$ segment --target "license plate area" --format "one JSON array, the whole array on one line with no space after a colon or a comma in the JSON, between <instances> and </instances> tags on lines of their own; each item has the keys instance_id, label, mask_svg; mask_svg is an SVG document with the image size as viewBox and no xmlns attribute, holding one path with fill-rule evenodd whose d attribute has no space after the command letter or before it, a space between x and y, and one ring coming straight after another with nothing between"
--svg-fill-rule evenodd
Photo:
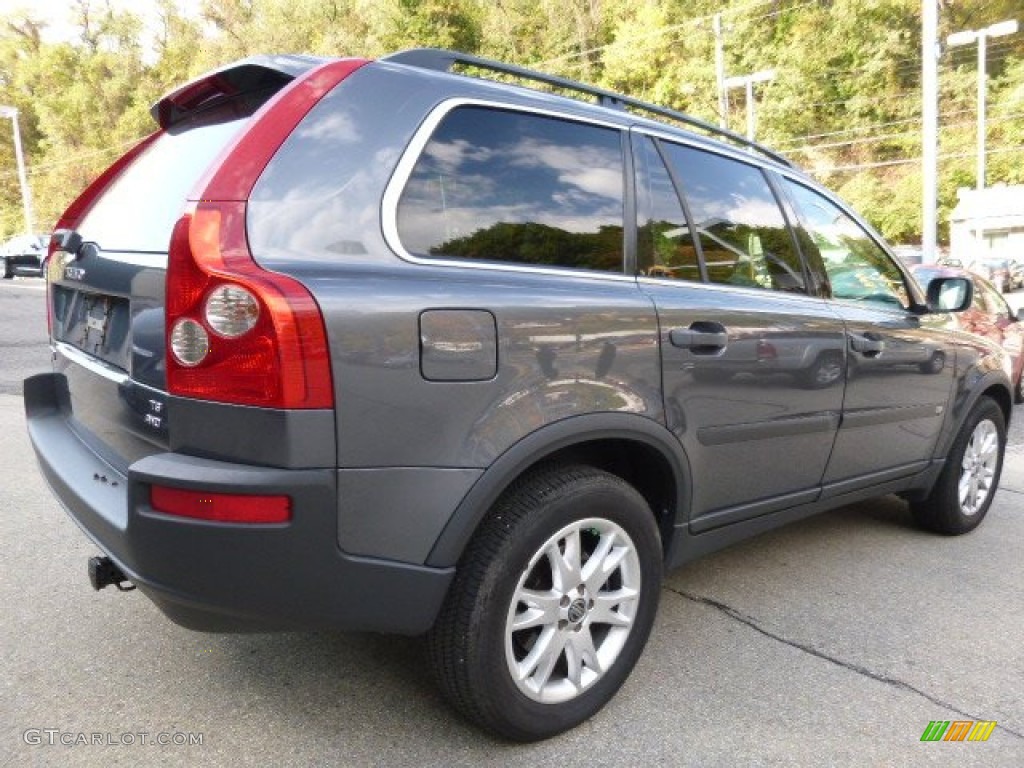
<instances>
[{"instance_id":1,"label":"license plate area","mask_svg":"<svg viewBox=\"0 0 1024 768\"><path fill-rule=\"evenodd\" d=\"M130 349L130 324L129 301L125 298L69 289L62 286L54 286L54 334L56 339L79 349L89 355L100 359L125 371L129 371Z\"/></svg>"}]
</instances>

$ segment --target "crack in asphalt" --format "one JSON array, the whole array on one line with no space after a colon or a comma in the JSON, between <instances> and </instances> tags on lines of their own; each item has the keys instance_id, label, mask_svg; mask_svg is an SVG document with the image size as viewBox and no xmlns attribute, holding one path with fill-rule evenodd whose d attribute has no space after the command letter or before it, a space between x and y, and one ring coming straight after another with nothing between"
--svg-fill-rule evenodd
<instances>
[{"instance_id":1,"label":"crack in asphalt","mask_svg":"<svg viewBox=\"0 0 1024 768\"><path fill-rule=\"evenodd\" d=\"M836 665L842 668L873 680L920 696L941 707L968 719L977 721L987 719L964 711L957 707L910 684L827 654L811 646L791 640L776 634L761 626L755 619L728 605L708 597L689 593L679 589L663 585L664 590L690 601L710 607L743 624L771 639ZM1020 740L1024 740L1024 734L999 722L997 728Z\"/></svg>"}]
</instances>

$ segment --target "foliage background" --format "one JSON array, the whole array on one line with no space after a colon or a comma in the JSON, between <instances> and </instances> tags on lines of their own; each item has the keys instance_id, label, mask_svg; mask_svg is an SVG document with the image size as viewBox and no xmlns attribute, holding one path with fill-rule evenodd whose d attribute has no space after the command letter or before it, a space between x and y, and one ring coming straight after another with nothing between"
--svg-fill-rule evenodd
<instances>
[{"instance_id":1,"label":"foliage background","mask_svg":"<svg viewBox=\"0 0 1024 768\"><path fill-rule=\"evenodd\" d=\"M131 144L154 128L147 109L164 91L208 69L254 53L278 52L370 56L412 46L450 47L580 79L683 110L713 122L717 120L712 15L723 14L726 69L731 76L772 67L777 78L757 89L758 139L790 156L859 209L892 242L920 240L921 72L921 3L915 0L733 0L725 4L708 0L202 0L199 15L184 15L173 0L158 0L155 31L137 13L99 0L67 0L73 40L52 42L41 14L30 9L0 17L0 103L18 108L38 229L46 231L80 190ZM947 236L946 224L958 188L975 184L976 45L940 52L940 240ZM1024 32L988 41L988 183L1024 183ZM1024 26L1021 0L949 0L940 3L940 36L1017 17ZM24 225L10 129L0 122L0 237L24 230ZM730 91L729 127L744 131L744 94Z\"/></svg>"}]
</instances>

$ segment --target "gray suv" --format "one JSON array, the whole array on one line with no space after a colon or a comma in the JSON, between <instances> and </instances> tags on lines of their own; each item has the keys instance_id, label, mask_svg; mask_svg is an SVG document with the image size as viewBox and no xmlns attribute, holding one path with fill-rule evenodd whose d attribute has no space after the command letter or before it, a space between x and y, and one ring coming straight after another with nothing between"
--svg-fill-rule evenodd
<instances>
[{"instance_id":1,"label":"gray suv","mask_svg":"<svg viewBox=\"0 0 1024 768\"><path fill-rule=\"evenodd\" d=\"M951 313L971 305L970 281L942 276L921 289L864 222L781 156L691 117L574 82L451 52L415 49L376 61L267 55L240 61L180 87L153 106L158 128L92 184L58 221L46 265L53 371L24 383L28 428L43 473L60 502L104 554L89 561L93 587L138 588L175 622L201 630L319 627L425 635L440 687L458 711L506 739L531 740L554 735L590 717L616 693L641 653L655 617L663 571L738 540L843 504L885 494L903 494L921 526L947 535L971 531L985 516L997 487L1012 402L1007 356L998 347L955 330Z\"/></svg>"}]
</instances>

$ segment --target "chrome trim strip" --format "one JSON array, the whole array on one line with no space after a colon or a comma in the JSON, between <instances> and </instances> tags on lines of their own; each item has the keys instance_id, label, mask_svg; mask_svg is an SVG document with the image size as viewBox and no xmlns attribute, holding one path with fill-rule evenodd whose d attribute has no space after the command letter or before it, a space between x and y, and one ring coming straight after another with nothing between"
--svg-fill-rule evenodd
<instances>
[{"instance_id":1,"label":"chrome trim strip","mask_svg":"<svg viewBox=\"0 0 1024 768\"><path fill-rule=\"evenodd\" d=\"M70 361L108 380L120 385L128 381L131 377L126 373L96 358L90 356L84 352L64 342L56 341L54 346L55 351Z\"/></svg>"}]
</instances>

